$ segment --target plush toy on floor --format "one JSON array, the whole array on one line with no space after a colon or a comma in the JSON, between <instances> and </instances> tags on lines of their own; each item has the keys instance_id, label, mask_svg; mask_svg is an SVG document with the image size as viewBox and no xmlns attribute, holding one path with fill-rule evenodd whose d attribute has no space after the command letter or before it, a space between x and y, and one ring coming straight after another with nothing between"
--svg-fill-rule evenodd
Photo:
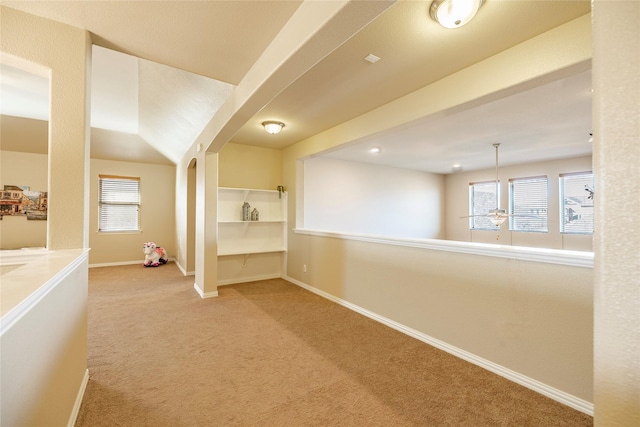
<instances>
[{"instance_id":1,"label":"plush toy on floor","mask_svg":"<svg viewBox=\"0 0 640 427\"><path fill-rule=\"evenodd\" d=\"M168 260L167 255L165 249L161 247L157 247L154 242L146 242L143 246L143 251L145 254L145 260L143 264L146 267L157 267L161 264L166 264Z\"/></svg>"}]
</instances>

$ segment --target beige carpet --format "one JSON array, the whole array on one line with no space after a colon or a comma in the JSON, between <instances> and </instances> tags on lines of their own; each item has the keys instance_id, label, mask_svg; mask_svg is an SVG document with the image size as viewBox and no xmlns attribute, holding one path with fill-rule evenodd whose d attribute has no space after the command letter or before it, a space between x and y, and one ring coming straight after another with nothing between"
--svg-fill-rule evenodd
<instances>
[{"instance_id":1,"label":"beige carpet","mask_svg":"<svg viewBox=\"0 0 640 427\"><path fill-rule=\"evenodd\" d=\"M219 287L220 297L202 300L193 288L193 277L183 277L173 263L155 268L136 266L93 268L89 274L89 382L76 426L90 427L111 426L465 426L592 426L592 418L360 315L280 279Z\"/></svg>"}]
</instances>

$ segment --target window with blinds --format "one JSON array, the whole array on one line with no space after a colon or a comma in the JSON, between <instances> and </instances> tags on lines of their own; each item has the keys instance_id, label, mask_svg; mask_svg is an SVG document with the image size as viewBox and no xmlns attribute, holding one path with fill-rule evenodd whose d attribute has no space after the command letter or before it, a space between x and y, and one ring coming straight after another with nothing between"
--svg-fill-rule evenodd
<instances>
[{"instance_id":1,"label":"window with blinds","mask_svg":"<svg viewBox=\"0 0 640 427\"><path fill-rule=\"evenodd\" d=\"M486 215L492 210L497 208L496 185L496 181L485 182L469 183L469 209L470 215L469 228L476 230L497 230L500 228L494 225ZM498 194L499 192L499 182L498 184Z\"/></svg>"},{"instance_id":2,"label":"window with blinds","mask_svg":"<svg viewBox=\"0 0 640 427\"><path fill-rule=\"evenodd\" d=\"M560 232L570 234L593 234L594 226L594 176L592 172L584 172L582 173L564 174L560 175L560 201L561 207Z\"/></svg>"},{"instance_id":3,"label":"window with blinds","mask_svg":"<svg viewBox=\"0 0 640 427\"><path fill-rule=\"evenodd\" d=\"M509 226L510 231L531 232L548 232L548 181L546 176L537 177L510 179L509 184Z\"/></svg>"},{"instance_id":4,"label":"window with blinds","mask_svg":"<svg viewBox=\"0 0 640 427\"><path fill-rule=\"evenodd\" d=\"M99 175L99 231L103 232L132 231L140 231L140 223L139 219L140 205L140 194L139 190L140 178L115 176Z\"/></svg>"}]
</instances>

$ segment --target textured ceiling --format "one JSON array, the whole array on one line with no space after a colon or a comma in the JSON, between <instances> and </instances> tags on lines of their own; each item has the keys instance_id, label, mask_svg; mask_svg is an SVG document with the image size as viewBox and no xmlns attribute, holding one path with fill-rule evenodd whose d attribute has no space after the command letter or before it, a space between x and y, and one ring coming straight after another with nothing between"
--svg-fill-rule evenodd
<instances>
[{"instance_id":1,"label":"textured ceiling","mask_svg":"<svg viewBox=\"0 0 640 427\"><path fill-rule=\"evenodd\" d=\"M94 44L151 61L187 71L231 84L237 85L250 68L300 5L300 1L291 0L283 1L237 0L195 1L24 1L3 0L2 5L91 31Z\"/></svg>"},{"instance_id":2,"label":"textured ceiling","mask_svg":"<svg viewBox=\"0 0 640 427\"><path fill-rule=\"evenodd\" d=\"M243 123L228 137L231 142L273 148L283 148L373 109L555 27L590 12L590 1L499 1L487 0L472 23L455 30L444 29L428 17L429 1L399 1L352 37L346 37L336 49L302 74L292 74L286 87L242 119ZM191 91L193 76L180 78L181 84L163 94L162 88L173 88L171 67L234 85L239 84L274 39L296 12L302 2L284 1L216 1L188 2L174 1L128 2L82 1L75 2L3 0L3 5L90 30L95 44L151 61L139 69L139 137L157 147L164 156L174 159L187 144L175 146L176 136L162 130L181 126L197 128L194 105L183 104L179 100L190 99L203 102L205 97ZM261 121L277 118L287 124L283 132L275 137L266 134L260 126ZM579 112L591 107L589 98L567 100L567 106L558 105L559 111L580 100ZM545 126L564 126L561 116L546 118ZM463 139L472 137L472 133L459 136L461 143L448 145L451 151L464 146ZM362 58L371 53L380 56L381 60L371 65ZM408 144L405 151L415 158L419 144L412 149ZM446 157L438 167L449 168L451 159ZM379 136L398 140L391 132ZM540 122L536 117L531 116L531 123ZM420 125L416 123L413 131L419 132ZM588 125L584 120L575 127ZM492 115L503 114L495 110Z\"/></svg>"},{"instance_id":3,"label":"textured ceiling","mask_svg":"<svg viewBox=\"0 0 640 427\"><path fill-rule=\"evenodd\" d=\"M453 30L443 28L428 16L429 1L400 1L296 81L261 111L234 136L233 142L276 148L282 148L360 115L562 24L590 12L590 1L495 1L487 0L472 22L463 27ZM272 119L281 120L288 125L277 138L267 138L259 125L262 121ZM372 65L363 59L370 53L382 58Z\"/></svg>"}]
</instances>

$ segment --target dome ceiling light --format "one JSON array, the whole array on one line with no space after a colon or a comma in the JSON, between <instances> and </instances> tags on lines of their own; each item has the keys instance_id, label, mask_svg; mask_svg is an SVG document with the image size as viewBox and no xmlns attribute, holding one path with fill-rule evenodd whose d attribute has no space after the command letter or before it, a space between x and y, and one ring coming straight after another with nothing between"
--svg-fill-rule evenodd
<instances>
[{"instance_id":1,"label":"dome ceiling light","mask_svg":"<svg viewBox=\"0 0 640 427\"><path fill-rule=\"evenodd\" d=\"M277 121L266 121L261 123L267 133L272 134L279 134L282 129L285 126L284 123Z\"/></svg>"},{"instance_id":2,"label":"dome ceiling light","mask_svg":"<svg viewBox=\"0 0 640 427\"><path fill-rule=\"evenodd\" d=\"M479 9L485 0L434 0L431 5L430 10L430 16L436 21L446 28L457 28L463 26L473 19Z\"/></svg>"}]
</instances>

